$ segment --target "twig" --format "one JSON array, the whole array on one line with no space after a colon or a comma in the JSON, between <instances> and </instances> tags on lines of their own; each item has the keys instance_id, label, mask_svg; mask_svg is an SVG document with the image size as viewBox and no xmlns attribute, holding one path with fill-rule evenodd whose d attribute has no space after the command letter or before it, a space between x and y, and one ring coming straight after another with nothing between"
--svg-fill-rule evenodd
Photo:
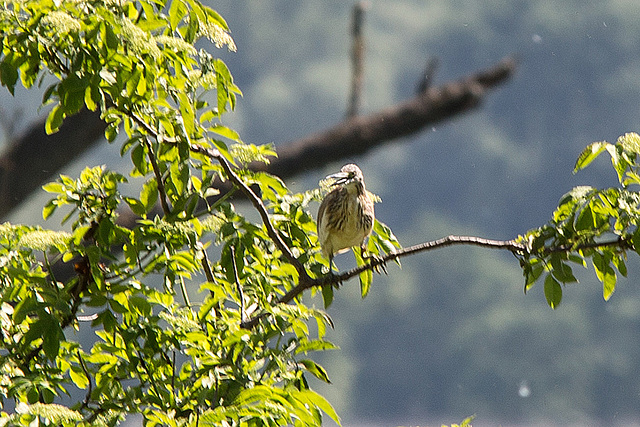
<instances>
[{"instance_id":1,"label":"twig","mask_svg":"<svg viewBox=\"0 0 640 427\"><path fill-rule=\"evenodd\" d=\"M244 293L239 279L236 261L235 258L235 247L230 245L232 267L233 267L234 280L236 284L237 289L240 301L241 319L241 324L244 324L246 319L246 314Z\"/></svg>"},{"instance_id":2,"label":"twig","mask_svg":"<svg viewBox=\"0 0 640 427\"><path fill-rule=\"evenodd\" d=\"M417 87L416 94L420 94L426 92L430 88L432 83L435 76L435 73L438 67L439 63L438 58L428 58L423 75Z\"/></svg>"},{"instance_id":3,"label":"twig","mask_svg":"<svg viewBox=\"0 0 640 427\"><path fill-rule=\"evenodd\" d=\"M626 239L621 236L619 239L599 242L591 242L575 245L564 245L553 247L543 248L540 255L548 255L554 253L558 253L588 249L596 249L608 247L619 247L625 249L632 249L633 245L630 239Z\"/></svg>"},{"instance_id":4,"label":"twig","mask_svg":"<svg viewBox=\"0 0 640 427\"><path fill-rule=\"evenodd\" d=\"M81 350L77 350L77 355L81 369L87 378L88 382L88 390L86 394L85 398L82 404L82 408L87 408L89 404L92 392L92 381L88 370L84 361L81 356L80 351Z\"/></svg>"},{"instance_id":5,"label":"twig","mask_svg":"<svg viewBox=\"0 0 640 427\"><path fill-rule=\"evenodd\" d=\"M362 34L362 29L365 11L369 6L368 2L363 0L356 3L353 8L352 17L352 52L351 56L352 68L351 92L346 115L347 119L357 115L360 106L363 81L364 67L364 38Z\"/></svg>"},{"instance_id":6,"label":"twig","mask_svg":"<svg viewBox=\"0 0 640 427\"><path fill-rule=\"evenodd\" d=\"M207 281L211 283L215 283L215 280L211 269L211 265L209 261L207 253L205 248L203 248L202 251L203 256L202 261L202 265Z\"/></svg>"}]
</instances>

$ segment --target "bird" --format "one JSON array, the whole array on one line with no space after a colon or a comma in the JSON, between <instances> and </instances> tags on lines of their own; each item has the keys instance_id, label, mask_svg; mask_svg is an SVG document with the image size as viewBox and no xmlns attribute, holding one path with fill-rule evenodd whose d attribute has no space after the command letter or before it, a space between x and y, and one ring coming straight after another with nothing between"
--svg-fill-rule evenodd
<instances>
[{"instance_id":1,"label":"bird","mask_svg":"<svg viewBox=\"0 0 640 427\"><path fill-rule=\"evenodd\" d=\"M372 232L374 221L374 202L372 196L366 189L362 172L356 164L347 164L341 168L340 172L327 176L324 180L332 180L331 186L335 187L325 196L319 207L317 218L317 231L322 253L329 261L329 270L332 271L333 255L344 252L353 247L359 246L364 254L364 241Z\"/></svg>"}]
</instances>

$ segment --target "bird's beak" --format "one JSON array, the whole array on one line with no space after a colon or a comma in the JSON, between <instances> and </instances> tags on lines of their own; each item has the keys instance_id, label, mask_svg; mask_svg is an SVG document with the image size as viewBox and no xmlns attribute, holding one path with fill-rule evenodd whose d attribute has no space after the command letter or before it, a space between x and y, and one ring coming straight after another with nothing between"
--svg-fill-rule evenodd
<instances>
[{"instance_id":1,"label":"bird's beak","mask_svg":"<svg viewBox=\"0 0 640 427\"><path fill-rule=\"evenodd\" d=\"M337 172L339 173L332 174L325 177L326 182L327 181L334 181L329 185L334 186L342 184L343 184L350 180L350 174L346 172Z\"/></svg>"}]
</instances>

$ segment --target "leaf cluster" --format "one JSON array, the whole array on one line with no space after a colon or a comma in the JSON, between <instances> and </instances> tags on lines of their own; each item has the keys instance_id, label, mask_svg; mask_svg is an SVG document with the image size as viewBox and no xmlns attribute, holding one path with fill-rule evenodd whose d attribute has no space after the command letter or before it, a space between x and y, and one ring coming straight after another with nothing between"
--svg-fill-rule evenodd
<instances>
[{"instance_id":1,"label":"leaf cluster","mask_svg":"<svg viewBox=\"0 0 640 427\"><path fill-rule=\"evenodd\" d=\"M628 133L619 138L615 144L604 142L593 142L581 153L574 168L574 173L585 168L602 153L608 153L621 186L601 189L588 186L576 187L563 196L549 223L522 236L517 240L527 248L518 254L525 277L525 291L532 287L537 280L544 280L544 293L549 305L555 309L561 302L563 285L577 282L572 266L593 266L598 280L602 283L604 300L608 300L615 291L618 275L627 276L626 260L629 249L638 253L640 234L638 227L640 220L640 193L637 188L640 183L640 134Z\"/></svg>"},{"instance_id":2,"label":"leaf cluster","mask_svg":"<svg viewBox=\"0 0 640 427\"><path fill-rule=\"evenodd\" d=\"M281 298L305 280L323 277L327 263L316 248L315 224L307 205L321 196L319 191L293 195L278 177L249 171L244 165L276 155L271 147L244 143L236 132L222 124L222 115L235 107L238 90L225 63L194 44L205 38L216 48L236 49L224 19L214 11L194 0L82 1L29 0L3 3L0 12L0 82L13 94L16 86L46 85L42 104L52 106L45 125L48 132L56 132L65 118L83 108L98 110L107 124L106 139L120 144L120 154L130 156L132 169L127 177L102 166L85 168L76 179L65 175L43 188L54 196L42 211L47 219L64 210L63 222L70 222L71 234L8 224L0 225L0 406L15 409L0 415L3 426L40 422L64 425L115 425L129 413L142 413L147 425L320 425L324 414L340 422L331 405L306 382L309 375L328 383L327 370L309 358L308 353L335 348L324 336L331 321L325 312L302 303L301 293L285 303ZM257 222L236 208L231 197L240 192L251 198L262 220ZM369 242L374 253L393 247L390 230L378 223L379 236ZM140 217L135 226L125 228L117 220L124 206ZM130 180L140 181L138 194L123 195L120 186ZM213 182L230 181L232 190L222 197L211 188ZM94 335L93 343L79 343L76 332L88 328ZM82 399L68 406L60 405L62 395L83 395Z\"/></svg>"}]
</instances>

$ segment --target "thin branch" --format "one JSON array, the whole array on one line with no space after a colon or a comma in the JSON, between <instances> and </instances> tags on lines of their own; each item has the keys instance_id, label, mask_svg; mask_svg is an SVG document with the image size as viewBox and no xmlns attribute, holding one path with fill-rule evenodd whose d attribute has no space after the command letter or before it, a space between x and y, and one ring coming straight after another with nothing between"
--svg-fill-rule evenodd
<instances>
[{"instance_id":1,"label":"thin branch","mask_svg":"<svg viewBox=\"0 0 640 427\"><path fill-rule=\"evenodd\" d=\"M245 322L247 315L246 316L245 299L243 289L239 279L236 260L235 259L235 255L236 255L234 246L230 246L231 254L231 260L233 269L234 279L237 288L238 294L240 300L241 320L241 325Z\"/></svg>"},{"instance_id":2,"label":"thin branch","mask_svg":"<svg viewBox=\"0 0 640 427\"><path fill-rule=\"evenodd\" d=\"M211 283L215 283L215 279L212 272L211 267L211 265L205 248L202 248L202 254L203 256L202 261L202 265L207 281Z\"/></svg>"},{"instance_id":3,"label":"thin branch","mask_svg":"<svg viewBox=\"0 0 640 427\"><path fill-rule=\"evenodd\" d=\"M426 92L431 86L437 70L439 63L438 58L428 58L423 75L417 87L416 94L420 94Z\"/></svg>"},{"instance_id":4,"label":"thin branch","mask_svg":"<svg viewBox=\"0 0 640 427\"><path fill-rule=\"evenodd\" d=\"M267 233L278 249L282 252L285 257L296 269L299 275L300 283L307 283L311 280L302 264L293 254L271 222L268 212L262 201L248 185L233 171L229 162L218 150L207 148L199 145L191 144L191 151L202 154L219 162L230 181L239 188L244 195L250 200L259 213L264 224L267 230Z\"/></svg>"},{"instance_id":5,"label":"thin branch","mask_svg":"<svg viewBox=\"0 0 640 427\"><path fill-rule=\"evenodd\" d=\"M540 255L545 256L554 253L559 253L589 249L595 249L611 247L619 247L623 249L633 249L633 244L630 238L626 239L621 236L618 239L599 242L591 242L575 245L564 245L553 247L543 248Z\"/></svg>"},{"instance_id":6,"label":"thin branch","mask_svg":"<svg viewBox=\"0 0 640 427\"><path fill-rule=\"evenodd\" d=\"M279 298L277 302L283 304L290 302L306 290L315 287L334 286L346 281L368 270L376 271L385 265L388 261L439 248L456 245L468 245L496 249L505 249L516 255L536 255L543 256L551 253L579 251L585 249L593 249L609 247L620 247L626 249L633 248L632 244L628 239L620 238L615 240L599 242L591 242L573 246L565 245L543 249L537 253L532 253L525 245L514 240L498 240L488 239L472 236L459 236L451 235L440 239L411 246L388 254L383 257L372 258L370 262L337 275L329 274L319 277L308 282L301 282ZM268 314L262 313L247 321L242 326L248 329L252 328Z\"/></svg>"},{"instance_id":7,"label":"thin branch","mask_svg":"<svg viewBox=\"0 0 640 427\"><path fill-rule=\"evenodd\" d=\"M92 384L92 380L90 374L84 361L81 355L80 350L77 350L77 355L81 368L83 372L87 378L88 384L88 390L86 394L85 398L82 404L82 408L87 408L90 402L93 389Z\"/></svg>"},{"instance_id":8,"label":"thin branch","mask_svg":"<svg viewBox=\"0 0 640 427\"><path fill-rule=\"evenodd\" d=\"M390 253L383 257L371 258L370 262L337 275L326 275L314 280L310 284L302 282L278 299L278 303L287 303L291 301L305 290L315 286L327 286L339 284L354 277L367 270L375 270L380 267L385 265L388 261L411 255L420 252L431 250L442 247L462 244L467 245L472 245L500 249L506 249L512 252L521 252L526 250L525 246L512 240L503 241L499 240L486 239L472 236L454 236L452 235L433 241L423 243L409 247Z\"/></svg>"}]
</instances>

